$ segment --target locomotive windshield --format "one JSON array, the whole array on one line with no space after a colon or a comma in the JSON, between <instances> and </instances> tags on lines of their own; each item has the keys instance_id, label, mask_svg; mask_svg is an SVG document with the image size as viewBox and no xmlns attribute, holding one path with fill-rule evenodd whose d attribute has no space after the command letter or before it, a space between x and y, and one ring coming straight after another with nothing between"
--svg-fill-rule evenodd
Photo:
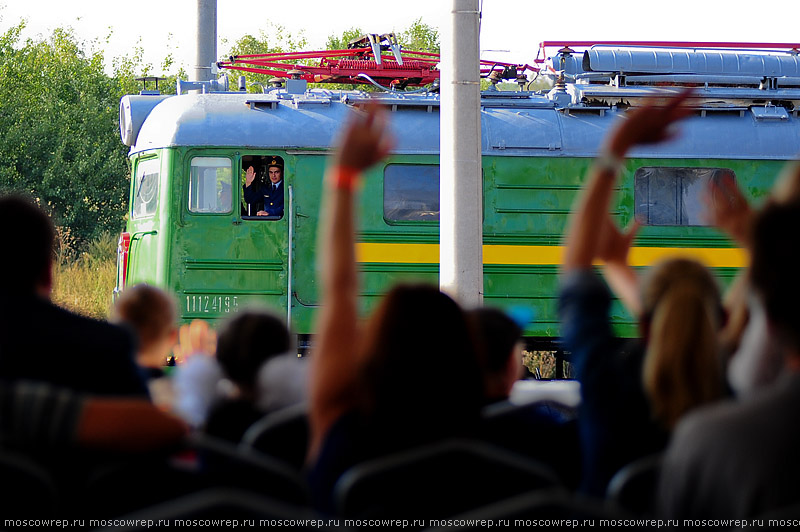
<instances>
[{"instance_id":1,"label":"locomotive windshield","mask_svg":"<svg viewBox=\"0 0 800 532\"><path fill-rule=\"evenodd\" d=\"M195 213L230 213L232 206L231 181L231 160L223 157L193 157L191 163L189 190L189 211Z\"/></svg>"},{"instance_id":2,"label":"locomotive windshield","mask_svg":"<svg viewBox=\"0 0 800 532\"><path fill-rule=\"evenodd\" d=\"M159 180L159 168L160 162L158 158L150 158L148 159L140 160L137 165L133 196L133 218L142 218L154 215L157 208L157 203Z\"/></svg>"}]
</instances>

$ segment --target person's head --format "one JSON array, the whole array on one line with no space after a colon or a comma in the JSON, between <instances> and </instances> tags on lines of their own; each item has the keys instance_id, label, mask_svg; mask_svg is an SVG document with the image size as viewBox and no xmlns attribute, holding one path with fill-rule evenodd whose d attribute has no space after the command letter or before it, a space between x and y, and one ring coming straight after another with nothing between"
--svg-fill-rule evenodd
<instances>
[{"instance_id":1,"label":"person's head","mask_svg":"<svg viewBox=\"0 0 800 532\"><path fill-rule=\"evenodd\" d=\"M455 423L476 413L482 401L482 385L472 333L464 313L456 302L431 285L400 285L393 288L384 298L367 323L360 354L364 366L361 376L362 408L369 418L418 424L418 426L436 425L435 430L442 430L450 423Z\"/></svg>"},{"instance_id":2,"label":"person's head","mask_svg":"<svg viewBox=\"0 0 800 532\"><path fill-rule=\"evenodd\" d=\"M256 381L259 370L264 363L275 356L289 352L293 347L291 335L283 321L269 312L261 310L247 310L240 312L224 324L218 335L216 356L227 378L235 384L243 395L254 398Z\"/></svg>"},{"instance_id":3,"label":"person's head","mask_svg":"<svg viewBox=\"0 0 800 532\"><path fill-rule=\"evenodd\" d=\"M692 408L720 398L724 390L718 335L724 321L718 285L707 268L692 259L670 259L657 264L648 274L642 286L642 326L646 343L646 353L643 368L643 381L654 418L666 428L671 429L682 415Z\"/></svg>"},{"instance_id":4,"label":"person's head","mask_svg":"<svg viewBox=\"0 0 800 532\"><path fill-rule=\"evenodd\" d=\"M485 307L471 310L467 314L482 344L482 367L485 393L488 399L504 399L508 397L514 382L520 378L523 369L522 360L522 351L523 345L521 340L522 330L508 315L497 309Z\"/></svg>"},{"instance_id":5,"label":"person's head","mask_svg":"<svg viewBox=\"0 0 800 532\"><path fill-rule=\"evenodd\" d=\"M0 227L4 227L3 245L6 250L13 250L13 256L0 261L0 276L4 281L4 293L13 295L34 294L49 297L53 281L52 272L55 235L54 227L49 217L31 202L20 196L10 195L0 198Z\"/></svg>"},{"instance_id":6,"label":"person's head","mask_svg":"<svg viewBox=\"0 0 800 532\"><path fill-rule=\"evenodd\" d=\"M277 159L273 158L269 165L267 169L269 178L271 183L275 184L279 183L282 179L283 175L283 167Z\"/></svg>"},{"instance_id":7,"label":"person's head","mask_svg":"<svg viewBox=\"0 0 800 532\"><path fill-rule=\"evenodd\" d=\"M174 298L169 294L158 288L144 284L139 284L134 286L126 288L115 304L115 321L127 324L136 332L139 340L139 349L137 355L137 361L141 366L150 367L157 367L166 365L167 359L172 348L175 344L177 336L177 311Z\"/></svg>"},{"instance_id":8,"label":"person's head","mask_svg":"<svg viewBox=\"0 0 800 532\"><path fill-rule=\"evenodd\" d=\"M769 330L789 353L800 353L800 314L797 310L797 303L800 297L800 277L798 277L798 264L800 264L800 250L792 243L794 233L800 226L800 204L796 203L767 205L756 217L753 229L753 244L750 275L752 286L765 308Z\"/></svg>"}]
</instances>

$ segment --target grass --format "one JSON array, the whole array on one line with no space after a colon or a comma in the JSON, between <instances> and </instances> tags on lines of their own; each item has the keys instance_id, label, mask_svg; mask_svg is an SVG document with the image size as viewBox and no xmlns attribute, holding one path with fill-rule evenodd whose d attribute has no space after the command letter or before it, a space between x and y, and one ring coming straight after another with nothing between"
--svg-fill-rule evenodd
<instances>
[{"instance_id":1,"label":"grass","mask_svg":"<svg viewBox=\"0 0 800 532\"><path fill-rule=\"evenodd\" d=\"M90 243L84 252L76 252L63 245L57 256L54 274L54 289L52 295L53 302L74 312L98 319L107 319L112 305L111 294L116 282L116 235L105 234Z\"/></svg>"},{"instance_id":2,"label":"grass","mask_svg":"<svg viewBox=\"0 0 800 532\"><path fill-rule=\"evenodd\" d=\"M537 368L541 379L556 379L556 361L555 352L551 351L523 351L523 364L532 374L536 375ZM571 364L565 362L564 373L564 378L574 378L572 372Z\"/></svg>"}]
</instances>

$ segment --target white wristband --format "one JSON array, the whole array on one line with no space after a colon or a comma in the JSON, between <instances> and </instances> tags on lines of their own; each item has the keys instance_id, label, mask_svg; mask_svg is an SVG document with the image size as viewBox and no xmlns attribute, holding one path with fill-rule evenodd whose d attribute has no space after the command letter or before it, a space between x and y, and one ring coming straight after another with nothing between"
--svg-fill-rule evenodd
<instances>
[{"instance_id":1,"label":"white wristband","mask_svg":"<svg viewBox=\"0 0 800 532\"><path fill-rule=\"evenodd\" d=\"M609 152L603 152L594 160L593 165L596 170L613 174L618 175L622 169L625 163L625 159Z\"/></svg>"}]
</instances>

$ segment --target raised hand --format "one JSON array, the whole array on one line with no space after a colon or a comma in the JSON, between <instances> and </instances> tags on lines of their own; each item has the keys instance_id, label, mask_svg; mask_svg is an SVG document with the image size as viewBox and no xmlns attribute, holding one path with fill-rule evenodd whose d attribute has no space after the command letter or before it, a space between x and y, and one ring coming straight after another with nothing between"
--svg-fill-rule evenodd
<instances>
[{"instance_id":1,"label":"raised hand","mask_svg":"<svg viewBox=\"0 0 800 532\"><path fill-rule=\"evenodd\" d=\"M385 112L378 104L370 103L365 107L363 112L358 112L349 122L342 136L342 142L335 161L339 167L351 169L359 172L365 170L375 164L387 155L392 145L392 141L387 129Z\"/></svg>"},{"instance_id":2,"label":"raised hand","mask_svg":"<svg viewBox=\"0 0 800 532\"><path fill-rule=\"evenodd\" d=\"M592 167L585 186L573 208L566 235L566 248L562 264L562 271L590 268L594 260L605 256L609 260L625 260L635 232L620 233L608 216L608 208L611 200L613 187L627 151L634 145L656 143L670 138L675 134L669 126L688 115L690 111L684 104L692 94L692 90L687 90L659 105L654 102L628 112L625 116L606 138L603 150L604 154Z\"/></svg>"},{"instance_id":3,"label":"raised hand","mask_svg":"<svg viewBox=\"0 0 800 532\"><path fill-rule=\"evenodd\" d=\"M216 332L208 326L207 321L196 319L189 324L182 325L179 330L179 343L172 349L177 363L182 363L192 356L199 355L214 356L216 349L216 343L217 339Z\"/></svg>"},{"instance_id":4,"label":"raised hand","mask_svg":"<svg viewBox=\"0 0 800 532\"><path fill-rule=\"evenodd\" d=\"M708 211L708 222L725 232L742 245L747 245L749 240L748 232L753 215L753 211L734 179L732 175L726 175L719 179L710 181L704 198Z\"/></svg>"},{"instance_id":5,"label":"raised hand","mask_svg":"<svg viewBox=\"0 0 800 532\"><path fill-rule=\"evenodd\" d=\"M653 101L644 106L630 111L626 114L624 119L611 134L607 143L607 150L612 154L618 157L623 157L631 147L637 145L658 143L669 139L675 136L675 131L669 126L689 115L691 110L684 105L693 92L692 89L687 89L662 104Z\"/></svg>"},{"instance_id":6,"label":"raised hand","mask_svg":"<svg viewBox=\"0 0 800 532\"><path fill-rule=\"evenodd\" d=\"M254 166L249 166L246 171L245 178L246 187L250 186L254 180L255 176L255 171L253 167Z\"/></svg>"},{"instance_id":7,"label":"raised hand","mask_svg":"<svg viewBox=\"0 0 800 532\"><path fill-rule=\"evenodd\" d=\"M607 215L602 225L598 241L598 246L596 252L598 258L607 264L628 264L628 255L634 239L640 227L639 222L635 221L627 228L623 231L619 229L612 219L610 215Z\"/></svg>"},{"instance_id":8,"label":"raised hand","mask_svg":"<svg viewBox=\"0 0 800 532\"><path fill-rule=\"evenodd\" d=\"M628 257L634 238L640 227L639 223L635 221L626 229L621 231L612 219L607 213L601 225L596 252L598 258L604 262L603 273L609 286L633 316L639 315L641 308L638 287L638 281L636 273L629 263Z\"/></svg>"}]
</instances>

